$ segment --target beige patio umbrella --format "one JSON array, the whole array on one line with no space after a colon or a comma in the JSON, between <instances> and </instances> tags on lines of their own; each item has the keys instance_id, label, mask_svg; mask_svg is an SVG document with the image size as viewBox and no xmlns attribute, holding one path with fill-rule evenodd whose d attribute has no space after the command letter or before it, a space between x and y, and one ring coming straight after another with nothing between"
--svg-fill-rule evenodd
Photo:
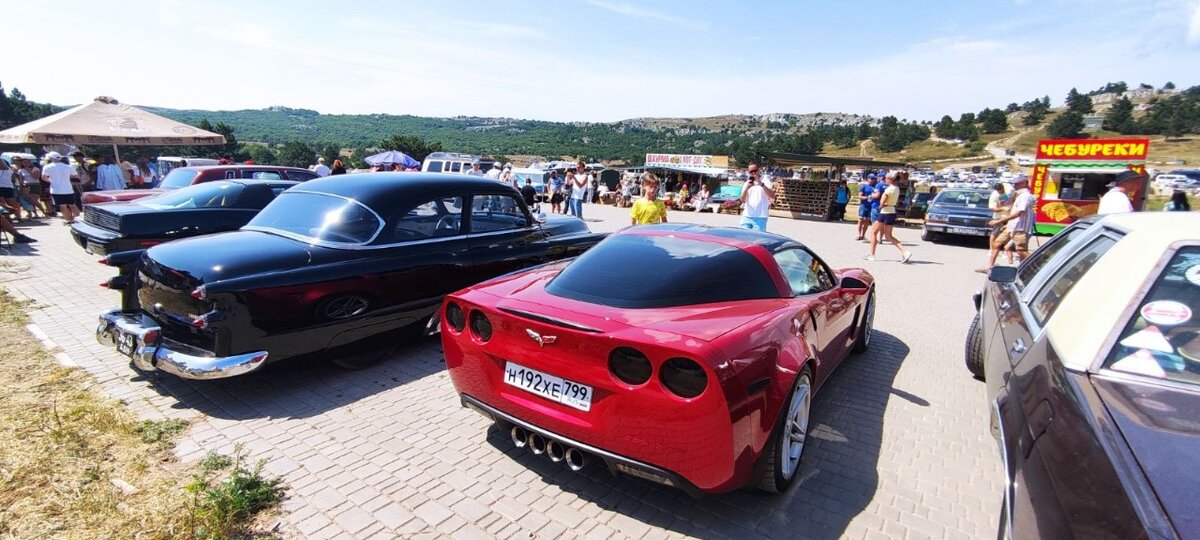
<instances>
[{"instance_id":1,"label":"beige patio umbrella","mask_svg":"<svg viewBox=\"0 0 1200 540\"><path fill-rule=\"evenodd\" d=\"M204 130L142 110L107 97L98 97L93 101L25 124L0 131L0 144L23 144L112 145L116 155L118 145L141 146L181 146L226 144L226 139L222 135Z\"/></svg>"}]
</instances>

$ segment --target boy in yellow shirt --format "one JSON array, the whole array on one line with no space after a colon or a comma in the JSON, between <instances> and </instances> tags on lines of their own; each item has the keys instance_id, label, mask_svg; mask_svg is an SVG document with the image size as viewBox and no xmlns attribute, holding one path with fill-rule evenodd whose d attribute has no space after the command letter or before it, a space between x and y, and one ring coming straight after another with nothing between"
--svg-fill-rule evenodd
<instances>
[{"instance_id":1,"label":"boy in yellow shirt","mask_svg":"<svg viewBox=\"0 0 1200 540\"><path fill-rule=\"evenodd\" d=\"M659 184L658 178L653 173L646 173L642 179L642 197L635 201L631 209L631 225L667 223L667 212L664 202L657 199Z\"/></svg>"}]
</instances>

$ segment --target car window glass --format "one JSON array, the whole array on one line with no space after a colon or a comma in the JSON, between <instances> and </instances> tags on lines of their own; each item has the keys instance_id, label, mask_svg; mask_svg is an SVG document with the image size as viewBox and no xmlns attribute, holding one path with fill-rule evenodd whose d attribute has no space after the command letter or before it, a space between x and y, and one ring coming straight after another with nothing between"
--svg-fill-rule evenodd
<instances>
[{"instance_id":1,"label":"car window glass","mask_svg":"<svg viewBox=\"0 0 1200 540\"><path fill-rule=\"evenodd\" d=\"M1037 275L1059 251L1081 235L1087 229L1084 225L1070 227L1054 236L1044 245L1028 257L1020 266L1017 276L1017 283L1022 288L1030 284Z\"/></svg>"},{"instance_id":2,"label":"car window glass","mask_svg":"<svg viewBox=\"0 0 1200 540\"><path fill-rule=\"evenodd\" d=\"M940 205L964 207L971 208L987 206L989 194L983 191L953 190L947 190L937 195L934 204Z\"/></svg>"},{"instance_id":3,"label":"car window glass","mask_svg":"<svg viewBox=\"0 0 1200 540\"><path fill-rule=\"evenodd\" d=\"M610 237L586 252L562 271L544 289L554 296L621 308L642 309L779 297L779 291L763 265L745 250L716 243L666 236L648 236L636 234L620 234Z\"/></svg>"},{"instance_id":4,"label":"car window glass","mask_svg":"<svg viewBox=\"0 0 1200 540\"><path fill-rule=\"evenodd\" d=\"M245 188L243 184L221 181L199 184L169 191L162 194L137 200L136 204L158 209L228 208L232 207Z\"/></svg>"},{"instance_id":5,"label":"car window glass","mask_svg":"<svg viewBox=\"0 0 1200 540\"><path fill-rule=\"evenodd\" d=\"M282 178L279 172L273 171L254 171L250 174L249 178L255 179L272 180L281 180Z\"/></svg>"},{"instance_id":6,"label":"car window glass","mask_svg":"<svg viewBox=\"0 0 1200 540\"><path fill-rule=\"evenodd\" d=\"M427 172L442 172L442 162L438 161L431 161L428 166Z\"/></svg>"},{"instance_id":7,"label":"car window glass","mask_svg":"<svg viewBox=\"0 0 1200 540\"><path fill-rule=\"evenodd\" d=\"M1043 284L1041 289L1030 303L1029 308L1038 324L1042 325L1050 317L1073 287L1104 253L1115 244L1115 240L1107 236L1100 236L1076 253L1063 265Z\"/></svg>"},{"instance_id":8,"label":"car window glass","mask_svg":"<svg viewBox=\"0 0 1200 540\"><path fill-rule=\"evenodd\" d=\"M303 171L287 171L287 177L289 180L300 181L305 181L313 179L318 176L315 172Z\"/></svg>"},{"instance_id":9,"label":"car window glass","mask_svg":"<svg viewBox=\"0 0 1200 540\"><path fill-rule=\"evenodd\" d=\"M285 191L252 219L247 227L269 230L310 240L354 244L363 243L372 239L380 228L381 224L375 214L360 203L325 194L293 191Z\"/></svg>"},{"instance_id":10,"label":"car window glass","mask_svg":"<svg viewBox=\"0 0 1200 540\"><path fill-rule=\"evenodd\" d=\"M529 225L529 221L520 205L515 198L507 195L491 194L493 195L477 195L473 198L470 222L470 233L483 233L524 228Z\"/></svg>"},{"instance_id":11,"label":"car window glass","mask_svg":"<svg viewBox=\"0 0 1200 540\"><path fill-rule=\"evenodd\" d=\"M159 188L168 190L181 188L192 184L199 172L194 170L174 169L168 173L160 183Z\"/></svg>"},{"instance_id":12,"label":"car window glass","mask_svg":"<svg viewBox=\"0 0 1200 540\"><path fill-rule=\"evenodd\" d=\"M400 242L450 236L461 234L462 197L444 197L423 203L398 214L396 225L393 230L393 241Z\"/></svg>"},{"instance_id":13,"label":"car window glass","mask_svg":"<svg viewBox=\"0 0 1200 540\"><path fill-rule=\"evenodd\" d=\"M450 164L450 172L452 172L456 173L461 172L461 163L457 162L454 162Z\"/></svg>"},{"instance_id":14,"label":"car window glass","mask_svg":"<svg viewBox=\"0 0 1200 540\"><path fill-rule=\"evenodd\" d=\"M285 187L280 186L282 187L273 187L271 188L272 198L277 197L287 189L289 188Z\"/></svg>"},{"instance_id":15,"label":"car window glass","mask_svg":"<svg viewBox=\"0 0 1200 540\"><path fill-rule=\"evenodd\" d=\"M235 170L228 170L230 171L225 171L224 176L225 179L233 179L237 178L237 171Z\"/></svg>"},{"instance_id":16,"label":"car window glass","mask_svg":"<svg viewBox=\"0 0 1200 540\"><path fill-rule=\"evenodd\" d=\"M1109 369L1200 385L1200 246L1183 247L1174 254L1122 331L1105 364Z\"/></svg>"},{"instance_id":17,"label":"car window glass","mask_svg":"<svg viewBox=\"0 0 1200 540\"><path fill-rule=\"evenodd\" d=\"M827 290L832 287L832 280L828 275L819 260L803 249L796 248L782 251L774 254L773 257L786 277L795 295L805 295Z\"/></svg>"}]
</instances>

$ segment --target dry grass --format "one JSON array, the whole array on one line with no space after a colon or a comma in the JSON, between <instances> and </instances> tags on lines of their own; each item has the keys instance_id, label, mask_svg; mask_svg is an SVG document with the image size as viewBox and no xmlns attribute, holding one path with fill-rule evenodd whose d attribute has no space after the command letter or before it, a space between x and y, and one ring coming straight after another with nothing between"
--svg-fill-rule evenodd
<instances>
[{"instance_id":1,"label":"dry grass","mask_svg":"<svg viewBox=\"0 0 1200 540\"><path fill-rule=\"evenodd\" d=\"M822 155L846 157L860 157L864 149L868 156L879 160L917 163L925 161L952 159L987 155L986 151L973 152L966 148L952 144L930 140L925 140L910 145L903 151L890 153L877 151L873 141L867 141L861 148L857 145L851 148L839 148L831 144L827 144L822 151Z\"/></svg>"},{"instance_id":2,"label":"dry grass","mask_svg":"<svg viewBox=\"0 0 1200 540\"><path fill-rule=\"evenodd\" d=\"M170 451L170 438L187 427L179 421L139 422L125 406L98 393L83 370L62 368L25 329L27 303L18 302L0 288L0 359L0 386L6 395L0 402L0 538L140 538L216 538L245 535L245 524L253 516L239 515L234 523L226 513L214 516L209 499L226 481L214 486L215 472L204 470L199 474L175 461Z\"/></svg>"}]
</instances>

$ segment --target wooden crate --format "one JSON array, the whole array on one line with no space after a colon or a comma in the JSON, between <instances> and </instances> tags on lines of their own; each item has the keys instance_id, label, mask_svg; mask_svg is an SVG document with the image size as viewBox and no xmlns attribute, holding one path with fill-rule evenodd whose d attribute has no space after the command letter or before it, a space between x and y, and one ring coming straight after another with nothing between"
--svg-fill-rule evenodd
<instances>
[{"instance_id":1,"label":"wooden crate","mask_svg":"<svg viewBox=\"0 0 1200 540\"><path fill-rule=\"evenodd\" d=\"M796 213L823 216L827 213L830 205L835 200L838 183L822 180L778 179L775 182L775 197L773 203L774 209Z\"/></svg>"}]
</instances>

